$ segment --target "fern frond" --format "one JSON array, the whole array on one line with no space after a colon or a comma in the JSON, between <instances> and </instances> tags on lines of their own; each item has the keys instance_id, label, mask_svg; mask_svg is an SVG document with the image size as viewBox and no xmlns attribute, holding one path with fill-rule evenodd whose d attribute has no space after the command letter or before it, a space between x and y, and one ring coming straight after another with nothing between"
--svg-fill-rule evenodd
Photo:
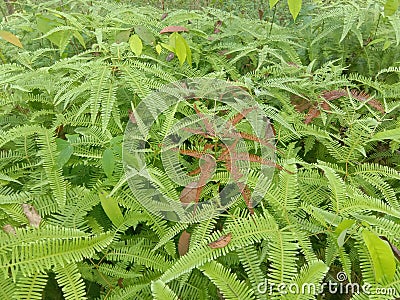
<instances>
[{"instance_id":1,"label":"fern frond","mask_svg":"<svg viewBox=\"0 0 400 300\"><path fill-rule=\"evenodd\" d=\"M219 288L225 299L229 300L242 299L254 299L254 292L243 282L239 281L234 274L231 274L231 271L220 264L216 262L212 261L207 263L200 267L200 269L206 276L210 278L213 283Z\"/></svg>"}]
</instances>

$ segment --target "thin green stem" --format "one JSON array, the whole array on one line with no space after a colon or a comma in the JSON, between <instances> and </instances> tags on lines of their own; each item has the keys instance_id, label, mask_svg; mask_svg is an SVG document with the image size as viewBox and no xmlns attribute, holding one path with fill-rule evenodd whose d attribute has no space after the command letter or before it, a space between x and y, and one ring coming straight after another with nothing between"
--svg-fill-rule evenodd
<instances>
[{"instance_id":1,"label":"thin green stem","mask_svg":"<svg viewBox=\"0 0 400 300\"><path fill-rule=\"evenodd\" d=\"M273 14L271 22L269 31L268 36L270 36L272 31L273 25L275 20L276 10L276 4L273 9Z\"/></svg>"}]
</instances>

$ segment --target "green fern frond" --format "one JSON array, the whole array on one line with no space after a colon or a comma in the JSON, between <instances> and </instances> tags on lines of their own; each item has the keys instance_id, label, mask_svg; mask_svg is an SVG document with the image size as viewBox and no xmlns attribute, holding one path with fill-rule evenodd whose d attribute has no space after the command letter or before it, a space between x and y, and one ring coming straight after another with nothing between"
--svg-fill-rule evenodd
<instances>
[{"instance_id":1,"label":"green fern frond","mask_svg":"<svg viewBox=\"0 0 400 300\"><path fill-rule=\"evenodd\" d=\"M234 274L231 274L231 271L220 264L216 262L212 261L207 263L200 267L200 269L206 276L210 278L213 283L219 288L225 299L229 299L233 300L238 299L254 299L254 293L245 283L238 280Z\"/></svg>"}]
</instances>

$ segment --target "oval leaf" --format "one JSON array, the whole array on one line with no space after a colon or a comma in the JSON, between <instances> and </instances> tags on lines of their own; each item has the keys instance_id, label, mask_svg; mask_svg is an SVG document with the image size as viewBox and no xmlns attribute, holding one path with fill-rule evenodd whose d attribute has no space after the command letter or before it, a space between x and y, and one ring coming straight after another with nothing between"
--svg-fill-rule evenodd
<instances>
[{"instance_id":1,"label":"oval leaf","mask_svg":"<svg viewBox=\"0 0 400 300\"><path fill-rule=\"evenodd\" d=\"M150 30L143 26L139 25L134 27L135 32L141 39L144 43L150 45L154 45L156 41L155 37L154 36Z\"/></svg>"},{"instance_id":2,"label":"oval leaf","mask_svg":"<svg viewBox=\"0 0 400 300\"><path fill-rule=\"evenodd\" d=\"M394 14L397 10L400 4L400 1L396 0L386 0L386 2L384 6L384 15L386 16L390 16Z\"/></svg>"},{"instance_id":3,"label":"oval leaf","mask_svg":"<svg viewBox=\"0 0 400 300\"><path fill-rule=\"evenodd\" d=\"M184 230L181 235L178 242L178 252L180 256L181 256L185 255L188 251L189 249L189 245L191 234Z\"/></svg>"},{"instance_id":4,"label":"oval leaf","mask_svg":"<svg viewBox=\"0 0 400 300\"><path fill-rule=\"evenodd\" d=\"M69 143L71 142L58 138L56 140L57 149L59 152L59 153L56 159L58 169L59 168L61 168L67 163L74 151L74 147Z\"/></svg>"},{"instance_id":5,"label":"oval leaf","mask_svg":"<svg viewBox=\"0 0 400 300\"><path fill-rule=\"evenodd\" d=\"M99 193L99 197L101 202L101 205L104 211L113 224L118 227L119 226L124 222L124 218L121 211L115 198L111 197L108 197L104 191L100 191Z\"/></svg>"},{"instance_id":6,"label":"oval leaf","mask_svg":"<svg viewBox=\"0 0 400 300\"><path fill-rule=\"evenodd\" d=\"M229 233L226 235L222 236L218 239L215 241L208 244L208 246L214 249L218 248L222 248L229 244L230 240L231 242L232 235L233 234Z\"/></svg>"},{"instance_id":7,"label":"oval leaf","mask_svg":"<svg viewBox=\"0 0 400 300\"><path fill-rule=\"evenodd\" d=\"M363 238L366 245L368 249L370 256L372 260L375 278L378 283L382 283L386 280L389 282L393 281L396 269L396 262L390 246L387 242L382 240L374 233L365 229L364 229L362 233Z\"/></svg>"},{"instance_id":8,"label":"oval leaf","mask_svg":"<svg viewBox=\"0 0 400 300\"><path fill-rule=\"evenodd\" d=\"M378 140L382 140L389 139L394 140L400 142L400 128L395 128L397 129L393 129L380 132L376 133L371 139L371 141Z\"/></svg>"},{"instance_id":9,"label":"oval leaf","mask_svg":"<svg viewBox=\"0 0 400 300\"><path fill-rule=\"evenodd\" d=\"M182 65L186 59L187 55L186 42L182 36L178 34L176 35L175 46L175 52L179 60L181 66Z\"/></svg>"},{"instance_id":10,"label":"oval leaf","mask_svg":"<svg viewBox=\"0 0 400 300\"><path fill-rule=\"evenodd\" d=\"M197 187L197 182L192 182L188 184L187 184L180 194L180 201L183 203L188 204L196 201Z\"/></svg>"},{"instance_id":11,"label":"oval leaf","mask_svg":"<svg viewBox=\"0 0 400 300\"><path fill-rule=\"evenodd\" d=\"M157 44L155 48L158 55L160 55L160 54L162 50L162 48L160 44Z\"/></svg>"},{"instance_id":12,"label":"oval leaf","mask_svg":"<svg viewBox=\"0 0 400 300\"><path fill-rule=\"evenodd\" d=\"M186 32L190 31L186 28L181 26L168 26L164 28L160 31L160 34L175 32Z\"/></svg>"},{"instance_id":13,"label":"oval leaf","mask_svg":"<svg viewBox=\"0 0 400 300\"><path fill-rule=\"evenodd\" d=\"M115 161L112 149L106 149L103 154L102 161L102 163L103 169L108 178L109 177L112 177L113 169L114 171Z\"/></svg>"},{"instance_id":14,"label":"oval leaf","mask_svg":"<svg viewBox=\"0 0 400 300\"><path fill-rule=\"evenodd\" d=\"M23 48L23 46L18 37L11 33L7 31L0 30L0 37L7 41L8 42L20 48Z\"/></svg>"},{"instance_id":15,"label":"oval leaf","mask_svg":"<svg viewBox=\"0 0 400 300\"><path fill-rule=\"evenodd\" d=\"M131 49L135 54L135 55L139 56L142 52L143 46L142 42L140 38L137 34L135 34L131 36L129 40L129 44Z\"/></svg>"},{"instance_id":16,"label":"oval leaf","mask_svg":"<svg viewBox=\"0 0 400 300\"><path fill-rule=\"evenodd\" d=\"M294 20L296 20L297 17L301 9L302 5L302 0L288 0L288 2L289 10Z\"/></svg>"}]
</instances>

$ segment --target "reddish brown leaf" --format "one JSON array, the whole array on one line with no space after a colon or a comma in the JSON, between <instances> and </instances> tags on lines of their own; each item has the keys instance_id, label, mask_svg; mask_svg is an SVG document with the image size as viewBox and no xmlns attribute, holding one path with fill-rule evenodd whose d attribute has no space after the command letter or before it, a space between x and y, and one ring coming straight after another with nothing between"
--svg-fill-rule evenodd
<instances>
[{"instance_id":1,"label":"reddish brown leaf","mask_svg":"<svg viewBox=\"0 0 400 300\"><path fill-rule=\"evenodd\" d=\"M326 101L324 101L321 103L321 107L325 110L327 111L331 111L331 109L329 105Z\"/></svg>"},{"instance_id":2,"label":"reddish brown leaf","mask_svg":"<svg viewBox=\"0 0 400 300\"><path fill-rule=\"evenodd\" d=\"M176 32L186 32L190 31L186 28L181 26L175 26L171 25L173 26L168 26L164 28L160 31L160 34Z\"/></svg>"},{"instance_id":3,"label":"reddish brown leaf","mask_svg":"<svg viewBox=\"0 0 400 300\"><path fill-rule=\"evenodd\" d=\"M163 13L161 17L161 21L165 19L168 15L168 13Z\"/></svg>"},{"instance_id":4,"label":"reddish brown leaf","mask_svg":"<svg viewBox=\"0 0 400 300\"><path fill-rule=\"evenodd\" d=\"M41 217L37 211L32 205L28 204L21 204L23 211L27 218L31 226L38 228L41 221Z\"/></svg>"},{"instance_id":5,"label":"reddish brown leaf","mask_svg":"<svg viewBox=\"0 0 400 300\"><path fill-rule=\"evenodd\" d=\"M320 114L321 113L317 106L315 106L311 108L305 118L304 123L307 124L311 123L313 120L313 119L317 118Z\"/></svg>"},{"instance_id":6,"label":"reddish brown leaf","mask_svg":"<svg viewBox=\"0 0 400 300\"><path fill-rule=\"evenodd\" d=\"M216 163L215 158L210 154L206 154L201 157L200 163L199 161L201 172L200 177L198 183L198 187L196 193L196 200L195 198L196 203L199 201L202 190L204 186L207 182L212 176L213 172L215 171Z\"/></svg>"},{"instance_id":7,"label":"reddish brown leaf","mask_svg":"<svg viewBox=\"0 0 400 300\"><path fill-rule=\"evenodd\" d=\"M250 107L235 115L235 116L228 122L234 126L238 123L244 118L245 118L247 114L251 112L253 110L257 108L255 107Z\"/></svg>"},{"instance_id":8,"label":"reddish brown leaf","mask_svg":"<svg viewBox=\"0 0 400 300\"><path fill-rule=\"evenodd\" d=\"M188 175L193 176L199 174L200 174L201 170L201 168L199 167L194 170L189 172Z\"/></svg>"},{"instance_id":9,"label":"reddish brown leaf","mask_svg":"<svg viewBox=\"0 0 400 300\"><path fill-rule=\"evenodd\" d=\"M180 256L181 256L185 255L188 251L189 249L189 245L191 234L184 230L181 235L178 242L178 252Z\"/></svg>"},{"instance_id":10,"label":"reddish brown leaf","mask_svg":"<svg viewBox=\"0 0 400 300\"><path fill-rule=\"evenodd\" d=\"M260 144L268 147L276 151L278 150L275 146L268 141L266 140L262 140L256 136L251 134L239 132L232 132L230 133L224 134L225 137L238 138L242 138L260 143Z\"/></svg>"},{"instance_id":11,"label":"reddish brown leaf","mask_svg":"<svg viewBox=\"0 0 400 300\"><path fill-rule=\"evenodd\" d=\"M208 244L209 247L214 249L221 248L222 248L228 245L231 240L232 236L231 232L226 235L224 235L219 238L215 241Z\"/></svg>"},{"instance_id":12,"label":"reddish brown leaf","mask_svg":"<svg viewBox=\"0 0 400 300\"><path fill-rule=\"evenodd\" d=\"M291 95L291 103L297 111L301 113L302 112L310 108L312 104L306 99L300 97L296 95Z\"/></svg>"},{"instance_id":13,"label":"reddish brown leaf","mask_svg":"<svg viewBox=\"0 0 400 300\"><path fill-rule=\"evenodd\" d=\"M367 101L367 104L379 111L383 113L385 113L385 112L384 108L380 102L374 99L371 99L371 96L368 94L362 91L358 91L352 90L351 93L352 97L360 101L360 102L364 102Z\"/></svg>"},{"instance_id":14,"label":"reddish brown leaf","mask_svg":"<svg viewBox=\"0 0 400 300\"><path fill-rule=\"evenodd\" d=\"M180 195L180 201L183 203L188 204L196 201L197 188L197 182L192 182L185 186Z\"/></svg>"},{"instance_id":15,"label":"reddish brown leaf","mask_svg":"<svg viewBox=\"0 0 400 300\"><path fill-rule=\"evenodd\" d=\"M179 151L181 154L190 156L193 157L200 158L206 153L198 151L194 150L184 149L179 149ZM177 148L175 148L173 149L172 150L178 151L178 149Z\"/></svg>"},{"instance_id":16,"label":"reddish brown leaf","mask_svg":"<svg viewBox=\"0 0 400 300\"><path fill-rule=\"evenodd\" d=\"M362 91L352 90L351 89L350 93L353 98L356 99L361 102L366 102L367 100L367 104L379 111L383 113L385 113L385 112L384 108L380 102L375 99L371 99L371 95L368 94ZM329 101L339 99L337 98L343 97L348 95L347 91L343 89L338 89L340 90L324 91L322 92L322 96L325 100Z\"/></svg>"},{"instance_id":17,"label":"reddish brown leaf","mask_svg":"<svg viewBox=\"0 0 400 300\"><path fill-rule=\"evenodd\" d=\"M237 182L237 186L239 187L241 194L248 208L251 215L254 214L254 211L251 200L251 192L247 185L240 182Z\"/></svg>"},{"instance_id":18,"label":"reddish brown leaf","mask_svg":"<svg viewBox=\"0 0 400 300\"><path fill-rule=\"evenodd\" d=\"M212 125L206 116L202 113L200 111L197 107L195 103L194 105L194 109L196 113L203 121L204 125L206 128L207 133L212 136L216 136L215 131Z\"/></svg>"},{"instance_id":19,"label":"reddish brown leaf","mask_svg":"<svg viewBox=\"0 0 400 300\"><path fill-rule=\"evenodd\" d=\"M368 101L367 104L374 108L382 113L385 113L385 110L381 103L376 100L372 99Z\"/></svg>"},{"instance_id":20,"label":"reddish brown leaf","mask_svg":"<svg viewBox=\"0 0 400 300\"><path fill-rule=\"evenodd\" d=\"M215 145L207 143L207 144L204 145L204 151L210 150L214 148Z\"/></svg>"},{"instance_id":21,"label":"reddish brown leaf","mask_svg":"<svg viewBox=\"0 0 400 300\"><path fill-rule=\"evenodd\" d=\"M322 93L322 96L325 100L329 101L338 99L339 98L347 95L347 92L345 90L341 89L337 90L327 91L323 91Z\"/></svg>"}]
</instances>

